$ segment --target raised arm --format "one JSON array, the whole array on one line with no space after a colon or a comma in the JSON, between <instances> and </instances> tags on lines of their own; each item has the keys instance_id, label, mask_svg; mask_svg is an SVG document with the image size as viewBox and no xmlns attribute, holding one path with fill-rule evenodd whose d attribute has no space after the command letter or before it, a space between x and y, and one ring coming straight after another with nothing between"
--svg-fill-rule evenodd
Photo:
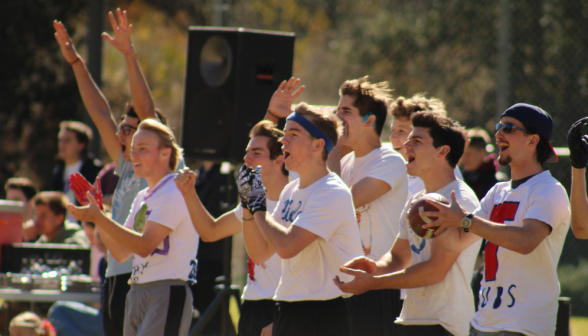
<instances>
[{"instance_id":1,"label":"raised arm","mask_svg":"<svg viewBox=\"0 0 588 336\"><path fill-rule=\"evenodd\" d=\"M111 111L110 107L105 97L93 80L84 62L79 54L76 50L72 40L63 24L55 20L53 24L56 31L55 36L66 61L72 65L82 100L90 116L97 127L104 144L109 155L114 162L118 162L119 154L121 150L117 132L116 123Z\"/></svg>"},{"instance_id":2,"label":"raised arm","mask_svg":"<svg viewBox=\"0 0 588 336\"><path fill-rule=\"evenodd\" d=\"M126 10L121 12L120 8L117 9L118 24L113 13L109 11L109 16L115 37L112 37L106 33L102 33L102 37L118 50L123 53L128 70L130 89L135 110L140 120L156 117L154 102L150 89L143 73L140 67L134 47L131 42L130 36L132 25L128 24L127 14Z\"/></svg>"},{"instance_id":3,"label":"raised arm","mask_svg":"<svg viewBox=\"0 0 588 336\"><path fill-rule=\"evenodd\" d=\"M196 192L195 187L195 182L197 177L196 173L186 168L178 173L174 179L177 186L183 196L187 206L190 217L195 228L203 241L208 242L214 242L242 231L242 225L236 215L234 210L226 213L217 219L211 216L203 205Z\"/></svg>"},{"instance_id":4,"label":"raised arm","mask_svg":"<svg viewBox=\"0 0 588 336\"><path fill-rule=\"evenodd\" d=\"M588 123L588 118L584 117L573 124L568 133L567 138L568 145L570 152L570 158L572 165L572 180L570 197L571 215L571 225L574 235L579 239L588 239L588 200L586 196L586 186L585 173L588 162L588 136L582 134L582 127Z\"/></svg>"},{"instance_id":5,"label":"raised arm","mask_svg":"<svg viewBox=\"0 0 588 336\"><path fill-rule=\"evenodd\" d=\"M245 245L250 259L255 263L263 263L276 253L276 250L270 245L261 232L253 216L248 209L243 209L243 230Z\"/></svg>"},{"instance_id":6,"label":"raised arm","mask_svg":"<svg viewBox=\"0 0 588 336\"><path fill-rule=\"evenodd\" d=\"M286 118L292 111L292 105L295 99L304 91L305 87L304 85L297 89L301 79L296 79L292 76L288 81L284 80L279 86L277 90L274 93L271 99L264 119L269 120L276 124L277 124L280 118Z\"/></svg>"}]
</instances>

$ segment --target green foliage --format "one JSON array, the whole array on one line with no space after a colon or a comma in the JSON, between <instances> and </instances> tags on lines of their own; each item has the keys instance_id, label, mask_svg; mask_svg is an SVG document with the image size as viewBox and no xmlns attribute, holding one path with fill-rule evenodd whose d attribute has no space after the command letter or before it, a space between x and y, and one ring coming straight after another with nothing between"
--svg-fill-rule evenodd
<instances>
[{"instance_id":1,"label":"green foliage","mask_svg":"<svg viewBox=\"0 0 588 336\"><path fill-rule=\"evenodd\" d=\"M566 297L571 297L572 314L580 316L588 316L588 280L588 260L583 258L579 262L577 265L571 264L561 265L558 269L558 273L561 289L561 296Z\"/></svg>"}]
</instances>

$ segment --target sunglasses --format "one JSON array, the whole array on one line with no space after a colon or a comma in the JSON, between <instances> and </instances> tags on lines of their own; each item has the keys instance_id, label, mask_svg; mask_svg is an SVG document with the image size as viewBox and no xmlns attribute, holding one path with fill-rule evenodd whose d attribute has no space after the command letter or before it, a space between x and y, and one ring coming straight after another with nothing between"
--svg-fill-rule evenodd
<instances>
[{"instance_id":1,"label":"sunglasses","mask_svg":"<svg viewBox=\"0 0 588 336\"><path fill-rule=\"evenodd\" d=\"M531 133L525 129L518 127L513 124L509 122L505 122L504 124L497 123L495 127L495 133L496 133L502 128L504 133L507 134L513 133L514 129L522 131L526 133Z\"/></svg>"},{"instance_id":2,"label":"sunglasses","mask_svg":"<svg viewBox=\"0 0 588 336\"><path fill-rule=\"evenodd\" d=\"M124 124L126 125L121 125L117 126L117 133L122 132L126 136L130 135L132 129L133 130L137 130L137 128L129 125Z\"/></svg>"}]
</instances>

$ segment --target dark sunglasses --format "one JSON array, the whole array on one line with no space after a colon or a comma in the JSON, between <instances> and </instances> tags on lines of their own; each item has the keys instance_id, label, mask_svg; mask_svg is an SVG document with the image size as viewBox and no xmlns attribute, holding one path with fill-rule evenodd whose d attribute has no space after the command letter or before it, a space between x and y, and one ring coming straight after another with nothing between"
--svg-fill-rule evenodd
<instances>
[{"instance_id":1,"label":"dark sunglasses","mask_svg":"<svg viewBox=\"0 0 588 336\"><path fill-rule=\"evenodd\" d=\"M129 125L124 124L126 125L121 125L117 126L117 133L121 131L122 129L122 133L126 136L130 135L132 129L135 130L137 130L137 128Z\"/></svg>"},{"instance_id":2,"label":"dark sunglasses","mask_svg":"<svg viewBox=\"0 0 588 336\"><path fill-rule=\"evenodd\" d=\"M512 133L514 129L522 131L526 133L531 133L525 129L518 127L513 124L509 122L505 122L504 124L497 123L495 127L495 133L496 133L502 128L504 133L508 134Z\"/></svg>"}]
</instances>

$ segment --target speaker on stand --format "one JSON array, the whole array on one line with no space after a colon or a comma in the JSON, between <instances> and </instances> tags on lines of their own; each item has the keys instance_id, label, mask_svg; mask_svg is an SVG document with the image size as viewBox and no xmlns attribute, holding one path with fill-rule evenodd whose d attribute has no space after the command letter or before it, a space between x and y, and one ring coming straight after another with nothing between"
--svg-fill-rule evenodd
<instances>
[{"instance_id":1,"label":"speaker on stand","mask_svg":"<svg viewBox=\"0 0 588 336\"><path fill-rule=\"evenodd\" d=\"M188 52L182 130L182 143L185 157L211 161L229 161L235 164L242 161L248 141L251 128L264 117L271 97L282 81L290 78L292 74L295 35L291 33L220 27L189 27ZM230 295L238 296L239 290L231 285L231 242L229 237L223 248L223 274L222 285L217 286L218 294L191 331L190 335L200 335L215 312L220 308L221 314L221 335L236 335L228 312ZM227 175L226 202L235 208L237 198L234 188L233 171Z\"/></svg>"}]
</instances>

